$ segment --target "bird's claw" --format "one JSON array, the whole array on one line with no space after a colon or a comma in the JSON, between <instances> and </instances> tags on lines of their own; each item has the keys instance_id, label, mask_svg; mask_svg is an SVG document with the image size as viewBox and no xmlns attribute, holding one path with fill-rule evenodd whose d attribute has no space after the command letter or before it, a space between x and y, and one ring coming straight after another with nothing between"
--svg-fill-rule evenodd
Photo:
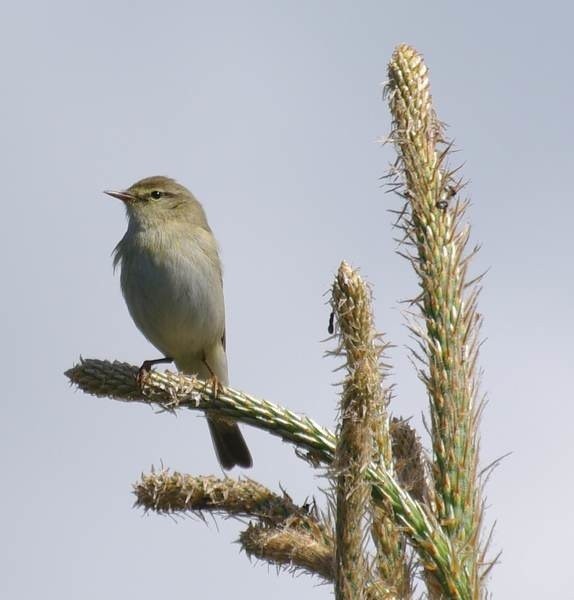
<instances>
[{"instance_id":1,"label":"bird's claw","mask_svg":"<svg viewBox=\"0 0 574 600\"><path fill-rule=\"evenodd\" d=\"M145 360L138 371L136 378L136 382L140 390L144 385L151 372L152 365L170 363L174 360L170 357L165 357L159 359Z\"/></svg>"},{"instance_id":2,"label":"bird's claw","mask_svg":"<svg viewBox=\"0 0 574 600\"><path fill-rule=\"evenodd\" d=\"M136 378L136 382L141 391L145 383L151 372L151 365L148 363L151 361L144 361L144 362L139 369Z\"/></svg>"},{"instance_id":3,"label":"bird's claw","mask_svg":"<svg viewBox=\"0 0 574 600\"><path fill-rule=\"evenodd\" d=\"M224 387L219 380L215 375L213 375L209 378L208 382L211 386L213 395L216 400L221 390L222 392Z\"/></svg>"}]
</instances>

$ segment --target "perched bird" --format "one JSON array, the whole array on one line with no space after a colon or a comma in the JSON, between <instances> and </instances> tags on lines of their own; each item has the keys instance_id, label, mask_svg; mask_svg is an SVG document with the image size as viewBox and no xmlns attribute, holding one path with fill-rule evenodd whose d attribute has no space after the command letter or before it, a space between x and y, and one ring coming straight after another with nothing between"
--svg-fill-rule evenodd
<instances>
[{"instance_id":1,"label":"perched bird","mask_svg":"<svg viewBox=\"0 0 574 600\"><path fill-rule=\"evenodd\" d=\"M121 289L131 316L142 333L165 357L161 359L145 361L141 369L148 369L152 364L174 361L179 370L188 374L195 374L202 380L213 379L215 385L229 383L225 341L225 315L221 266L216 240L208 224L203 208L190 191L172 179L160 176L155 176L140 180L124 191L108 191L104 192L123 201L128 214L128 229L114 250L114 266L121 266ZM230 469L235 466L250 467L253 460L236 421L223 417L207 416L208 422L216 453L223 468Z\"/></svg>"}]
</instances>

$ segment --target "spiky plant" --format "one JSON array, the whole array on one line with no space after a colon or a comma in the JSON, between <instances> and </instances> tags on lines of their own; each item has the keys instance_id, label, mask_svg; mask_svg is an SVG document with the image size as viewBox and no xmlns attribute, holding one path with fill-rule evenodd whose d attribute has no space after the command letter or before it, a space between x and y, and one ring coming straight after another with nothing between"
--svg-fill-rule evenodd
<instances>
[{"instance_id":1,"label":"spiky plant","mask_svg":"<svg viewBox=\"0 0 574 600\"><path fill-rule=\"evenodd\" d=\"M333 519L313 504L296 505L286 493L276 494L253 480L185 475L162 469L145 475L134 485L138 506L161 513L207 512L251 519L239 540L247 554L276 565L313 574L333 584L338 600L413 598L418 575L428 598L478 599L486 596L484 578L489 569L481 542L482 500L478 474L478 426L481 404L477 396L477 366L479 319L476 309L478 286L467 277L467 266L473 253L466 250L470 230L463 222L467 202L459 197L461 184L448 164L450 148L432 105L427 70L421 55L405 44L397 47L389 64L386 92L393 120L390 138L398 154L390 173L390 185L405 201L397 223L403 233L399 253L405 256L417 275L420 291L412 303L417 319L409 324L416 343L413 353L419 364L418 372L428 394L432 451L427 462L417 434L405 420L391 416L387 366L381 360L389 346L375 330L370 290L357 271L343 261L337 272L331 292L332 317L337 324L335 355L341 358L346 371L340 397L340 417L336 434L289 410L231 388L216 390L209 384L181 374L154 372L140 384L136 383L138 367L116 362L85 359L65 373L71 381L87 393L121 400L153 403L166 410L186 409L216 412L267 431L295 445L298 455L314 467L326 465L332 488Z\"/></svg>"}]
</instances>

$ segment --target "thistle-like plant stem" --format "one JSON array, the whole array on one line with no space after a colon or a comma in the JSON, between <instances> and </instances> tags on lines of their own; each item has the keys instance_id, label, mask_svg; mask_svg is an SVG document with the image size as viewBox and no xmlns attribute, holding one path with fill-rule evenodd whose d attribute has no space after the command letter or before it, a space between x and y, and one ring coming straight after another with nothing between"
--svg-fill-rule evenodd
<instances>
[{"instance_id":1,"label":"thistle-like plant stem","mask_svg":"<svg viewBox=\"0 0 574 600\"><path fill-rule=\"evenodd\" d=\"M402 185L402 195L408 201L400 223L405 235L403 241L413 249L407 256L419 278L421 292L415 303L419 307L424 326L413 326L412 330L422 351L423 365L419 374L427 389L430 405L433 460L434 504L437 518L455 548L461 567L469 577L473 599L481 596L480 568L483 559L480 544L481 507L480 486L477 479L478 443L477 425L480 409L477 399L476 363L479 318L476 312L477 289L468 290L467 268L469 257L464 253L470 230L460 225L467 205L456 198L459 186L446 163L450 147L443 139L443 131L432 106L427 69L420 54L409 46L401 45L395 51L389 65L388 99L393 119L392 139L399 154L395 172Z\"/></svg>"},{"instance_id":2,"label":"thistle-like plant stem","mask_svg":"<svg viewBox=\"0 0 574 600\"><path fill-rule=\"evenodd\" d=\"M365 600L370 576L364 545L365 516L369 503L370 487L363 474L373 459L373 441L372 428L381 395L380 379L378 370L379 352L375 345L368 291L356 272L343 262L339 268L332 290L332 306L337 318L340 335L339 354L345 357L347 373L344 381L340 404L340 422L333 469L336 481L336 518L335 522L336 542L335 597L339 600Z\"/></svg>"},{"instance_id":3,"label":"thistle-like plant stem","mask_svg":"<svg viewBox=\"0 0 574 600\"><path fill-rule=\"evenodd\" d=\"M321 520L316 510L307 506L299 507L284 493L280 496L264 486L250 479L217 478L212 476L191 476L163 469L142 475L134 487L137 506L163 514L179 514L187 512L202 516L206 512L232 517L250 517L258 520L257 524L251 523L241 535L239 540L247 554L277 565L319 576L328 581L333 581L334 546L331 528Z\"/></svg>"},{"instance_id":4,"label":"thistle-like plant stem","mask_svg":"<svg viewBox=\"0 0 574 600\"><path fill-rule=\"evenodd\" d=\"M211 384L184 375L165 372L152 372L146 379L142 389L135 383L139 368L125 363L104 361L95 359L85 359L65 373L71 381L85 392L98 396L113 398L122 401L152 403L165 410L184 408L213 412L262 429L287 441L308 452L312 460L331 464L335 455L336 439L334 434L306 417L297 415L286 409L227 387L219 390L216 395ZM436 571L436 576L447 598L471 599L468 573L463 569L451 542L429 510L405 491L391 474L380 465L371 463L365 474L370 482L375 499L384 506L387 501L425 566Z\"/></svg>"},{"instance_id":5,"label":"thistle-like plant stem","mask_svg":"<svg viewBox=\"0 0 574 600\"><path fill-rule=\"evenodd\" d=\"M332 288L332 307L337 319L339 336L339 345L334 354L344 357L347 372L341 397L341 420L334 466L336 475L336 556L337 562L336 597L343 599L367 598L368 581L374 579L367 566L363 532L365 514L370 505L370 489L363 474L372 462L380 464L393 474L393 457L387 409L390 393L382 384L382 372L381 357L385 348L382 338L375 331L370 290L357 271L344 262L340 266ZM406 547L404 536L393 519L391 507L386 503L371 506L371 530L377 550L376 560L378 585L370 590L377 589L379 598L409 598L411 589L410 572L405 553Z\"/></svg>"},{"instance_id":6,"label":"thistle-like plant stem","mask_svg":"<svg viewBox=\"0 0 574 600\"><path fill-rule=\"evenodd\" d=\"M303 509L294 504L287 494L278 495L259 483L250 479L219 478L212 476L196 476L172 472L165 469L141 475L140 480L133 486L136 497L136 505L159 513L168 514L186 512L202 513L207 512L234 517L253 517L266 524L273 524L302 513Z\"/></svg>"},{"instance_id":7,"label":"thistle-like plant stem","mask_svg":"<svg viewBox=\"0 0 574 600\"><path fill-rule=\"evenodd\" d=\"M334 578L334 544L330 531L308 515L298 515L289 518L282 522L273 525L259 524L251 524L240 535L239 541L248 555L258 558L272 564L295 571L301 571L318 576L331 583Z\"/></svg>"},{"instance_id":8,"label":"thistle-like plant stem","mask_svg":"<svg viewBox=\"0 0 574 600\"><path fill-rule=\"evenodd\" d=\"M394 417L390 421L390 435L392 442L393 465L397 478L404 489L411 494L413 498L421 502L426 502L428 494L426 478L426 462L421 442L415 430L409 425L408 421Z\"/></svg>"}]
</instances>

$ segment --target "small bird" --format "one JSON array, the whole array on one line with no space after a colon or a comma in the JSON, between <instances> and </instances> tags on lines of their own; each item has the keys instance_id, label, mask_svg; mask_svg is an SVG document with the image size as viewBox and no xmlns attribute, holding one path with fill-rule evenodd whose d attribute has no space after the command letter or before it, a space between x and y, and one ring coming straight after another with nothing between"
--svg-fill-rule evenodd
<instances>
[{"instance_id":1,"label":"small bird","mask_svg":"<svg viewBox=\"0 0 574 600\"><path fill-rule=\"evenodd\" d=\"M228 374L225 333L225 314L221 265L216 240L208 224L203 207L190 191L172 179L159 175L140 180L124 191L108 191L104 193L124 201L128 217L128 229L114 251L114 267L121 266L121 289L131 316L143 335L163 354L164 358L144 362L141 370L147 370L154 364L173 361L181 372L197 375L202 380L213 380L215 389L220 384L228 385ZM224 469L230 469L237 465L247 468L252 466L252 458L237 423L226 417L207 416L209 428L218 459Z\"/></svg>"}]
</instances>

